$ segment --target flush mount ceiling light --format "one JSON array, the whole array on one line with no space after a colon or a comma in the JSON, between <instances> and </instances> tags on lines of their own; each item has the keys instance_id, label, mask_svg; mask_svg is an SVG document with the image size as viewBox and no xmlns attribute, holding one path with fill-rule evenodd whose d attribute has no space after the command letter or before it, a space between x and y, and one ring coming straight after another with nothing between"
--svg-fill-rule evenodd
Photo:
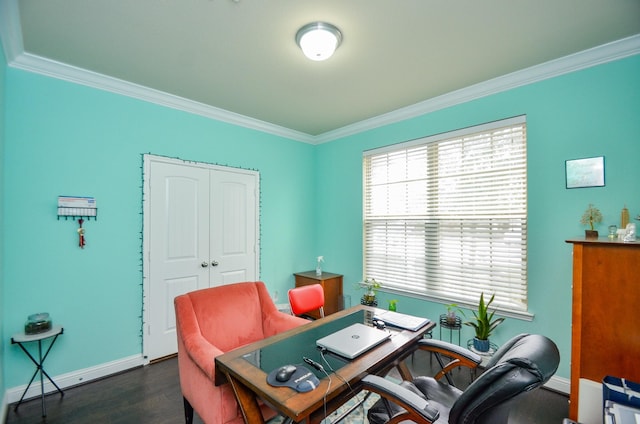
<instances>
[{"instance_id":1,"label":"flush mount ceiling light","mask_svg":"<svg viewBox=\"0 0 640 424\"><path fill-rule=\"evenodd\" d=\"M328 23L320 22L314 22L306 25L299 29L296 35L296 42L300 47L305 55L310 59L316 61L320 61L325 60L332 56L337 47L339 46L342 40L342 34L338 28Z\"/></svg>"}]
</instances>

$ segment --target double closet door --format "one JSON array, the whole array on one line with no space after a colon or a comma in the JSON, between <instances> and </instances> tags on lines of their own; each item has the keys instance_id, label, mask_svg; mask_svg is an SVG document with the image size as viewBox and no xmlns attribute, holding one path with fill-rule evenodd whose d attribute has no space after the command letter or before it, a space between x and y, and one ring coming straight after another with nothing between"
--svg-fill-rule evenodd
<instances>
[{"instance_id":1,"label":"double closet door","mask_svg":"<svg viewBox=\"0 0 640 424\"><path fill-rule=\"evenodd\" d=\"M258 279L259 176L258 172L182 161L146 155L145 160L144 242L145 276L145 316L143 349L148 361L175 353L177 346L173 300L176 296L194 290L244 281L254 281Z\"/></svg>"}]
</instances>

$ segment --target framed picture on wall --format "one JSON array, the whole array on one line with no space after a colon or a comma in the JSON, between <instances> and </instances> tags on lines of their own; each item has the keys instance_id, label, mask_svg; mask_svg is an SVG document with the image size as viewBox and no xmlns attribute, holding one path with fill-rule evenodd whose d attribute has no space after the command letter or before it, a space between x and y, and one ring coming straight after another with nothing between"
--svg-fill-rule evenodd
<instances>
[{"instance_id":1,"label":"framed picture on wall","mask_svg":"<svg viewBox=\"0 0 640 424\"><path fill-rule=\"evenodd\" d=\"M574 188L597 187L605 186L604 157L600 156L601 157L596 157L568 160L565 161L566 178L566 189Z\"/></svg>"}]
</instances>

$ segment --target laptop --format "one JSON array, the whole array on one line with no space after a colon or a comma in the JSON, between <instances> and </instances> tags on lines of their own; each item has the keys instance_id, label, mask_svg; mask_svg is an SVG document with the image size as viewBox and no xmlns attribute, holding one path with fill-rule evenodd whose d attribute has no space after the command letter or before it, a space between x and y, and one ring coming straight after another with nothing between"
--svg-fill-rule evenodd
<instances>
[{"instance_id":1,"label":"laptop","mask_svg":"<svg viewBox=\"0 0 640 424\"><path fill-rule=\"evenodd\" d=\"M430 319L404 314L392 311L383 311L375 314L374 319L378 319L382 321L387 325L412 331L416 331L420 328L429 323L430 323Z\"/></svg>"},{"instance_id":2,"label":"laptop","mask_svg":"<svg viewBox=\"0 0 640 424\"><path fill-rule=\"evenodd\" d=\"M390 333L386 331L364 325L365 324L357 323L317 340L316 343L319 347L324 348L333 353L351 359L353 359L386 340L390 337Z\"/></svg>"}]
</instances>

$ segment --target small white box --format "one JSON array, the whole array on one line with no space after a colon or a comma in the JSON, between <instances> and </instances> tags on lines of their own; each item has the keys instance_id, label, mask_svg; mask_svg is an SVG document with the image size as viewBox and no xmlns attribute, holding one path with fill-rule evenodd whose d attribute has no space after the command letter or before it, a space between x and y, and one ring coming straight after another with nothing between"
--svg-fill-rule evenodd
<instances>
[{"instance_id":1,"label":"small white box","mask_svg":"<svg viewBox=\"0 0 640 424\"><path fill-rule=\"evenodd\" d=\"M73 208L97 208L96 201L94 197L84 197L62 196L58 196L58 207Z\"/></svg>"}]
</instances>

